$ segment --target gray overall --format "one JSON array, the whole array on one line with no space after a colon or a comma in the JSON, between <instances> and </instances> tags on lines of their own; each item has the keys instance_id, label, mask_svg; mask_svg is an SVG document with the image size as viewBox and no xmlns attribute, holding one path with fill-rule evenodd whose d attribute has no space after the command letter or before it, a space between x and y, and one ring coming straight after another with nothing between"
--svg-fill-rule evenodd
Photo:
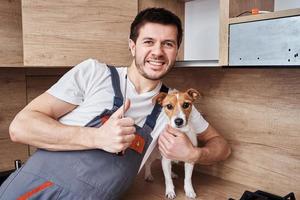
<instances>
[{"instance_id":1,"label":"gray overall","mask_svg":"<svg viewBox=\"0 0 300 200\"><path fill-rule=\"evenodd\" d=\"M70 200L110 200L119 199L124 192L129 188L137 174L142 160L147 149L152 140L151 133L156 123L157 118L161 111L161 107L156 103L150 115L147 116L146 121L142 128L136 125L136 134L144 139L144 146L141 153L129 147L122 156L113 153L109 153L102 150L62 151L56 152L38 149L19 170L15 171L2 185L0 189L0 200L27 200L47 199L55 200L59 199ZM105 109L99 116L97 116L85 126L92 127L100 127L109 117L113 113L123 104L123 97L120 88L118 73L114 67L110 67L112 83L115 95L113 108L109 110ZM161 91L166 92L169 89L162 85Z\"/></svg>"}]
</instances>

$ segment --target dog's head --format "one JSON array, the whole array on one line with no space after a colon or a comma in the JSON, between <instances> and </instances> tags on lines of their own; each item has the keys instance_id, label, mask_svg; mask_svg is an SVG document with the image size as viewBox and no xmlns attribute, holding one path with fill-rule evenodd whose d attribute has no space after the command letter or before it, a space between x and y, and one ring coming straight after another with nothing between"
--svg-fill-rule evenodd
<instances>
[{"instance_id":1,"label":"dog's head","mask_svg":"<svg viewBox=\"0 0 300 200\"><path fill-rule=\"evenodd\" d=\"M200 95L200 93L196 90L191 88L184 92L174 92L169 94L165 93L159 93L153 100L159 104L163 107L164 111L169 118L170 120L170 125L175 128L181 128L187 125L188 123L189 116L191 112L192 108L192 104Z\"/></svg>"}]
</instances>

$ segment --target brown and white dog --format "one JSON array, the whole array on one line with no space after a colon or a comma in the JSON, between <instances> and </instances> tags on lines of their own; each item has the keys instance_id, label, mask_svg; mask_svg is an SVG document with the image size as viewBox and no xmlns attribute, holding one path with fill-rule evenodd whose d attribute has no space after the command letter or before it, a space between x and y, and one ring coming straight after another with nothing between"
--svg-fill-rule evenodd
<instances>
[{"instance_id":1,"label":"brown and white dog","mask_svg":"<svg viewBox=\"0 0 300 200\"><path fill-rule=\"evenodd\" d=\"M201 94L196 90L191 88L184 92L174 92L169 94L161 93L154 98L154 100L163 106L164 113L168 116L171 127L175 128L186 134L191 141L194 146L197 146L197 137L189 124L189 117L192 110L192 104ZM151 165L153 161L157 159L162 158L162 166L165 179L165 184L166 188L165 193L166 197L173 200L176 196L174 189L174 185L172 179L178 176L172 172L171 167L172 161L160 155L158 148L155 148L145 165L145 181L153 181L153 177L151 171ZM187 197L191 198L195 198L196 194L194 191L191 180L194 164L190 163L184 163L185 170L184 189Z\"/></svg>"}]
</instances>

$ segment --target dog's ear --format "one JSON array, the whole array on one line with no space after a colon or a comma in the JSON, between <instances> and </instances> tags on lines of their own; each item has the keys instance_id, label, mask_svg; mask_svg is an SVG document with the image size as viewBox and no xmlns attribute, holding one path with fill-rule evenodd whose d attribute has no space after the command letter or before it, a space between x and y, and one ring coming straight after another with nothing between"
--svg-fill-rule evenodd
<instances>
[{"instance_id":1,"label":"dog's ear","mask_svg":"<svg viewBox=\"0 0 300 200\"><path fill-rule=\"evenodd\" d=\"M201 96L200 92L199 92L195 89L191 88L186 91L186 92L193 100L193 101L197 99L197 98Z\"/></svg>"},{"instance_id":2,"label":"dog's ear","mask_svg":"<svg viewBox=\"0 0 300 200\"><path fill-rule=\"evenodd\" d=\"M164 99L167 95L168 94L164 92L160 92L159 94L154 97L152 101L154 105L156 103L157 103L161 105L162 105L162 103Z\"/></svg>"}]
</instances>

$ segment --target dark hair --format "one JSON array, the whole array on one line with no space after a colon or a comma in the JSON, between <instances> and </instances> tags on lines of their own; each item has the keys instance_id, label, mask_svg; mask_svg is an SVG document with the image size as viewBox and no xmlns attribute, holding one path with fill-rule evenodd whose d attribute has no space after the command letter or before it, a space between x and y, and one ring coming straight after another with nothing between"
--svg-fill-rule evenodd
<instances>
[{"instance_id":1,"label":"dark hair","mask_svg":"<svg viewBox=\"0 0 300 200\"><path fill-rule=\"evenodd\" d=\"M172 25L176 26L177 30L177 37L178 49L180 45L181 44L183 31L182 29L182 25L181 21L178 16L177 16L168 10L167 10L163 8L147 8L138 13L131 25L130 30L130 39L136 42L136 41L138 37L140 28L148 22L155 23L157 23L165 25Z\"/></svg>"}]
</instances>

